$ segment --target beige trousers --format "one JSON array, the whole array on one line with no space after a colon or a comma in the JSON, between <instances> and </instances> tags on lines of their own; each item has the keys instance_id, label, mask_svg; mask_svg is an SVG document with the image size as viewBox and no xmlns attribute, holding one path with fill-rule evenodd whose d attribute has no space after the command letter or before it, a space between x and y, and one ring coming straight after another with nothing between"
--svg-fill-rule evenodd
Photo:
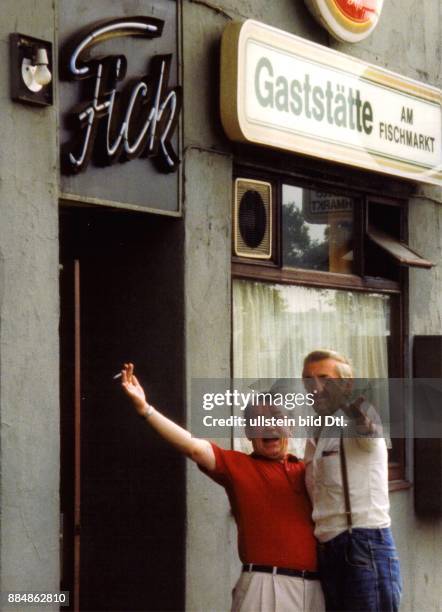
<instances>
[{"instance_id":1,"label":"beige trousers","mask_svg":"<svg viewBox=\"0 0 442 612\"><path fill-rule=\"evenodd\" d=\"M232 612L324 612L325 608L323 592L319 580L306 580L302 578L285 576L259 572L242 572L233 590Z\"/></svg>"}]
</instances>

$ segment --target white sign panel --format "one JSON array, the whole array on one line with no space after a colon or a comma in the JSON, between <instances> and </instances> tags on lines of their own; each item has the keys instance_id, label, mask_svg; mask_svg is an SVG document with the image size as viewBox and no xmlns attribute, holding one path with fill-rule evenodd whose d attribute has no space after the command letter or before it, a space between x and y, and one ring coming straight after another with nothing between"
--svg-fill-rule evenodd
<instances>
[{"instance_id":1,"label":"white sign panel","mask_svg":"<svg viewBox=\"0 0 442 612\"><path fill-rule=\"evenodd\" d=\"M250 142L332 160L364 168L431 183L442 184L442 122L441 91L437 89L390 72L276 29L250 20L242 24L229 24L223 37L222 60L221 109L223 125L228 136L234 140Z\"/></svg>"}]
</instances>

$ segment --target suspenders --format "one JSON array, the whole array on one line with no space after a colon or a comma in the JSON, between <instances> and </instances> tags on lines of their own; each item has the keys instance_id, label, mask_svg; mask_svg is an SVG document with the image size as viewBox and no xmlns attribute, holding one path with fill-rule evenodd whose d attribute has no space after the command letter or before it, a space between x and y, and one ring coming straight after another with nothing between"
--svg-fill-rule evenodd
<instances>
[{"instance_id":1,"label":"suspenders","mask_svg":"<svg viewBox=\"0 0 442 612\"><path fill-rule=\"evenodd\" d=\"M348 476L347 465L344 447L343 434L341 429L340 440L340 462L342 478L344 493L345 507L345 511L347 523L347 526L349 533L352 533L352 517L350 497L349 489Z\"/></svg>"}]
</instances>

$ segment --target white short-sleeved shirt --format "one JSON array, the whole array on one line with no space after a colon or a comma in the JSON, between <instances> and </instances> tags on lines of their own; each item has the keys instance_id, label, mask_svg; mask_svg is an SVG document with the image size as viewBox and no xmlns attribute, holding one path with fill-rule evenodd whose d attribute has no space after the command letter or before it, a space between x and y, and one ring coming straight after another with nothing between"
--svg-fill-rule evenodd
<instances>
[{"instance_id":1,"label":"white short-sleeved shirt","mask_svg":"<svg viewBox=\"0 0 442 612\"><path fill-rule=\"evenodd\" d=\"M361 438L344 438L344 447L347 466L352 516L352 526L356 528L384 528L390 526L388 484L388 458L386 442L383 437ZM340 460L340 437L321 437L316 441L312 438L307 440L304 460L306 468L306 486L313 505L312 517L315 523L315 535L320 542L326 542L348 529L345 511L345 503Z\"/></svg>"}]
</instances>

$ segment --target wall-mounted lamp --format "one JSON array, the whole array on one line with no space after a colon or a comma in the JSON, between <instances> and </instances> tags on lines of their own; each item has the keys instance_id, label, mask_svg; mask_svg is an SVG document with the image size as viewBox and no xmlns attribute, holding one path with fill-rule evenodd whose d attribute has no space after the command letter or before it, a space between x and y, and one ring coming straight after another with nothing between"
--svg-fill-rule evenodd
<instances>
[{"instance_id":1,"label":"wall-mounted lamp","mask_svg":"<svg viewBox=\"0 0 442 612\"><path fill-rule=\"evenodd\" d=\"M13 32L10 36L10 55L11 97L14 101L40 105L51 105L53 101L52 74L52 46L50 42Z\"/></svg>"}]
</instances>

